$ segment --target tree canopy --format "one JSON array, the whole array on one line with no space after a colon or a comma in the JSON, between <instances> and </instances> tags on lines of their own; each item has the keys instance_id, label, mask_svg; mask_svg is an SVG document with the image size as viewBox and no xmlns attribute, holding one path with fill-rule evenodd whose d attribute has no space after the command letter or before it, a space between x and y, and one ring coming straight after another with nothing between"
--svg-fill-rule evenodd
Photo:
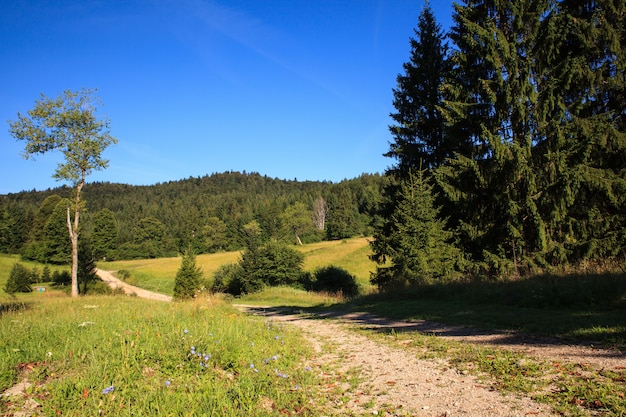
<instances>
[{"instance_id":1,"label":"tree canopy","mask_svg":"<svg viewBox=\"0 0 626 417\"><path fill-rule=\"evenodd\" d=\"M108 146L117 142L109 133L109 119L97 117L97 106L100 102L95 95L95 90L84 89L77 92L66 90L54 100L43 95L36 101L35 106L24 115L19 113L16 121L9 122L10 134L18 140L25 141L23 156L28 159L36 155L58 150L64 155L64 162L59 164L53 176L57 179L70 182L75 189L72 207L67 206L67 225L72 246L72 286L71 293L73 297L78 296L78 249L79 221L81 209L81 191L85 184L86 178L92 171L106 168L109 162L102 158L102 153Z\"/></svg>"}]
</instances>

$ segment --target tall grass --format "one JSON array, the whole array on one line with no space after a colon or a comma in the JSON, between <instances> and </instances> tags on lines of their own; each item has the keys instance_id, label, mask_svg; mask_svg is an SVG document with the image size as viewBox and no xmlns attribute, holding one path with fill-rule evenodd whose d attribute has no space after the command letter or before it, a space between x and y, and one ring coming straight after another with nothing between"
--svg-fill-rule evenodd
<instances>
[{"instance_id":1,"label":"tall grass","mask_svg":"<svg viewBox=\"0 0 626 417\"><path fill-rule=\"evenodd\" d=\"M205 298L192 303L161 303L126 297L85 297L78 299L52 299L32 304L19 311L5 311L0 318L0 391L24 378L32 384L22 401L33 399L41 405L39 412L44 415L174 415L259 416L280 413L307 415L319 415L322 406L311 401L316 381L315 373L310 370L308 360L309 352L297 333L270 322L243 316L217 298ZM14 398L0 403L1 414L13 412L23 405Z\"/></svg>"}]
</instances>

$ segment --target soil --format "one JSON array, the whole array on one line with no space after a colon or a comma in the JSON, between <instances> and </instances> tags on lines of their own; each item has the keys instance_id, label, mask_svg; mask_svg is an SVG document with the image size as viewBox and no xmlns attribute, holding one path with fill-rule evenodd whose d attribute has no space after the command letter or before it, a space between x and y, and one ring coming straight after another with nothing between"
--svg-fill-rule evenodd
<instances>
[{"instance_id":1,"label":"soil","mask_svg":"<svg viewBox=\"0 0 626 417\"><path fill-rule=\"evenodd\" d=\"M405 324L380 319L370 315L350 314L344 315L334 314L332 319L326 320L315 317L287 313L279 308L237 305L239 309L248 313L267 317L272 320L284 322L301 329L305 337L315 349L320 369L329 364L339 364L338 374L356 371L359 383L357 387L342 387L350 392L347 398L337 404L337 414L352 415L416 416L433 417L472 416L555 416L548 406L534 402L529 398L512 395L504 395L492 389L475 377L459 371L440 359L421 360L401 345L393 346L369 338L350 329L352 327L365 325L377 329L401 328ZM336 379L336 375L328 374L329 378Z\"/></svg>"},{"instance_id":2,"label":"soil","mask_svg":"<svg viewBox=\"0 0 626 417\"><path fill-rule=\"evenodd\" d=\"M97 268L96 273L99 278L113 289L122 289L125 294L147 299L162 301L171 301L172 297L170 296L150 291L128 284L115 277L111 271L106 271L98 269Z\"/></svg>"},{"instance_id":3,"label":"soil","mask_svg":"<svg viewBox=\"0 0 626 417\"><path fill-rule=\"evenodd\" d=\"M456 340L461 342L493 346L517 351L557 363L573 362L597 369L625 369L626 357L623 352L599 349L589 345L568 345L557 339L542 339L529 337L515 333L496 333L423 321L406 322L389 320L365 313L326 312L315 315L304 315L298 310L270 307L234 305L248 314L264 316L269 320L287 323L302 330L304 336L315 351L315 367L328 382L325 386L334 408L332 415L366 415L448 417L465 416L474 417L493 416L497 417L522 416L556 416L550 407L523 396L499 393L476 377L451 367L444 359L420 359L401 343L393 345L372 339L354 331L355 328L387 332L391 330L418 332ZM127 294L155 300L170 301L171 297L129 285L114 277L110 272L98 270L98 276L113 288L120 288ZM17 390L13 387L2 395L15 395ZM337 395L338 389L344 393Z\"/></svg>"}]
</instances>

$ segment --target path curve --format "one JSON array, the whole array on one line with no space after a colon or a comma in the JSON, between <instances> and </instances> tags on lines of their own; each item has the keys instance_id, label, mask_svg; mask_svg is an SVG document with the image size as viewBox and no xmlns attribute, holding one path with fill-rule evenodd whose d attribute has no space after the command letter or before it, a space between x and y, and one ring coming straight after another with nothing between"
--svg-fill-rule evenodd
<instances>
[{"instance_id":1,"label":"path curve","mask_svg":"<svg viewBox=\"0 0 626 417\"><path fill-rule=\"evenodd\" d=\"M126 295L134 295L140 298L167 302L172 301L172 297L167 295L158 293L140 288L126 283L115 277L111 271L105 271L100 269L96 269L96 275L105 283L113 289L121 288Z\"/></svg>"}]
</instances>

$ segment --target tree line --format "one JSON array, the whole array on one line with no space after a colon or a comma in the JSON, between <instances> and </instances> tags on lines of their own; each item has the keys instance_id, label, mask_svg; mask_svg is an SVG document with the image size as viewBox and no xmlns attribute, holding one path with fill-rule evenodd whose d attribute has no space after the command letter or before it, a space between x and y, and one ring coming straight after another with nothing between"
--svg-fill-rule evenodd
<instances>
[{"instance_id":1,"label":"tree line","mask_svg":"<svg viewBox=\"0 0 626 417\"><path fill-rule=\"evenodd\" d=\"M147 186L134 186L103 182L87 183L82 192L87 206L82 215L81 239L88 240L98 259L127 259L175 256L190 249L196 254L242 249L246 244L245 226L254 223L258 225L262 239L291 244L299 244L327 239L332 240L371 234L370 219L380 198L380 183L384 180L380 175L363 174L357 178L337 183L275 179L255 173L226 172ZM60 187L55 189L25 192L0 196L0 253L19 253L26 259L52 263L69 263L71 247L67 234L66 213L72 190L66 187Z\"/></svg>"},{"instance_id":2,"label":"tree line","mask_svg":"<svg viewBox=\"0 0 626 417\"><path fill-rule=\"evenodd\" d=\"M393 90L392 139L387 156L396 160L385 176L390 179L383 192L384 197L372 247L379 267L373 279L381 287L446 280L469 274L473 276L509 276L584 262L623 258L626 253L626 4L622 1L524 0L465 1L454 4L453 25L448 33L441 30L428 3L420 14L414 38L410 39L411 54Z\"/></svg>"}]
</instances>

